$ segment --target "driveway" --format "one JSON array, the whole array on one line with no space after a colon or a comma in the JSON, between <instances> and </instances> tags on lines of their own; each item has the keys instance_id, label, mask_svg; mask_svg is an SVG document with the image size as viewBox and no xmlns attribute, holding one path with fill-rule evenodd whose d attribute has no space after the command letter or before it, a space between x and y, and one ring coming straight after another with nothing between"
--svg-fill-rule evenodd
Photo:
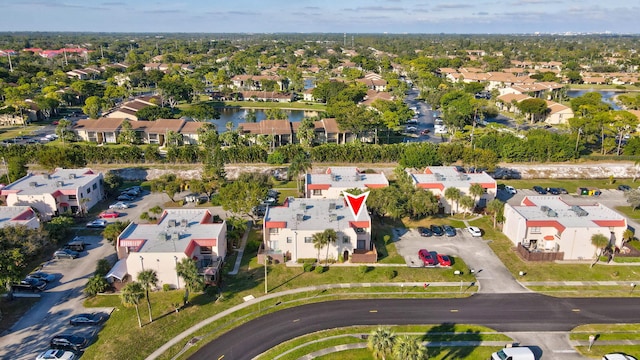
<instances>
[{"instance_id":1,"label":"driveway","mask_svg":"<svg viewBox=\"0 0 640 360\"><path fill-rule=\"evenodd\" d=\"M474 270L479 287L479 293L520 293L529 291L518 283L488 245L488 240L472 236L464 229L457 229L457 235L453 237L440 236L422 237L416 229L399 229L394 232L397 251L405 258L408 266L421 266L421 262L417 257L418 250L423 248L456 257L462 258L469 268Z\"/></svg>"},{"instance_id":2,"label":"driveway","mask_svg":"<svg viewBox=\"0 0 640 360\"><path fill-rule=\"evenodd\" d=\"M0 359L34 359L38 353L47 349L50 338L54 335L63 332L95 337L98 327L84 327L72 328L69 324L69 318L73 315L84 312L104 312L109 313L112 309L93 309L85 311L82 304L85 297L83 291L87 280L92 274L99 259L116 254L114 248L99 236L82 236L81 240L89 244L79 259L70 259L52 260L44 264L42 270L57 275L57 279L48 285L48 289L41 293L41 298L11 329L0 336ZM13 301L21 301L18 297Z\"/></svg>"}]
</instances>

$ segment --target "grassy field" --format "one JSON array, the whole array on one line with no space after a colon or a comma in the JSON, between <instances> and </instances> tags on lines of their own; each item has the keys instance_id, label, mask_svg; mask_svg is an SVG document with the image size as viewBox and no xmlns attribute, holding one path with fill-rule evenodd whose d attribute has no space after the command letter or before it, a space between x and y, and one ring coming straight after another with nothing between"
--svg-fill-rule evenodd
<instances>
[{"instance_id":1,"label":"grassy field","mask_svg":"<svg viewBox=\"0 0 640 360\"><path fill-rule=\"evenodd\" d=\"M637 356L640 352L640 345L630 345L626 344L606 345L601 342L606 341L640 341L640 324L594 324L590 325L582 325L573 329L570 334L570 340L588 341L590 335L596 336L596 341L589 352L588 346L578 346L576 348L581 354L590 358L595 358L600 359L604 354L618 352L624 353Z\"/></svg>"}]
</instances>

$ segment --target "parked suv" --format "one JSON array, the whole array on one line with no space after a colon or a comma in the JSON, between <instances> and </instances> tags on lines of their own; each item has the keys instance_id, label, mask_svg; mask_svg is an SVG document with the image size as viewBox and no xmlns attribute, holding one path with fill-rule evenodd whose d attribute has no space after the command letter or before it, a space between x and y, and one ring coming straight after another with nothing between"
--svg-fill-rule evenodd
<instances>
[{"instance_id":1,"label":"parked suv","mask_svg":"<svg viewBox=\"0 0 640 360\"><path fill-rule=\"evenodd\" d=\"M78 257L79 253L75 251L66 249L62 249L64 250L59 250L54 252L53 257L56 259L64 259L62 258L70 259L74 259Z\"/></svg>"}]
</instances>

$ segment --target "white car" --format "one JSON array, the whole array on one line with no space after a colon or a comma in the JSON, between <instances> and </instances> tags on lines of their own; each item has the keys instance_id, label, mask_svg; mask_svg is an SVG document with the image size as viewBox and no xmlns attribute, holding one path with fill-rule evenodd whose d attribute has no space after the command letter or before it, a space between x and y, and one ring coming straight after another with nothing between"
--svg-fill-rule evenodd
<instances>
[{"instance_id":1,"label":"white car","mask_svg":"<svg viewBox=\"0 0 640 360\"><path fill-rule=\"evenodd\" d=\"M629 355L622 354L620 353L610 353L612 354L607 354L603 356L602 360L636 360L636 358Z\"/></svg>"},{"instance_id":2,"label":"white car","mask_svg":"<svg viewBox=\"0 0 640 360\"><path fill-rule=\"evenodd\" d=\"M130 205L128 203L120 201L113 204L109 205L109 209L125 209L129 208Z\"/></svg>"},{"instance_id":3,"label":"white car","mask_svg":"<svg viewBox=\"0 0 640 360\"><path fill-rule=\"evenodd\" d=\"M511 194L517 194L517 191L513 186L507 185L506 184L504 188L505 190L506 191Z\"/></svg>"},{"instance_id":4,"label":"white car","mask_svg":"<svg viewBox=\"0 0 640 360\"><path fill-rule=\"evenodd\" d=\"M482 235L481 229L477 227L473 226L468 226L470 227L467 227L468 232L470 233L472 237L481 237Z\"/></svg>"},{"instance_id":5,"label":"white car","mask_svg":"<svg viewBox=\"0 0 640 360\"><path fill-rule=\"evenodd\" d=\"M406 128L406 132L416 132L418 130L417 127L411 126L407 126Z\"/></svg>"},{"instance_id":6,"label":"white car","mask_svg":"<svg viewBox=\"0 0 640 360\"><path fill-rule=\"evenodd\" d=\"M57 349L50 349L40 354L39 354L36 360L75 360L76 356L73 352Z\"/></svg>"}]
</instances>

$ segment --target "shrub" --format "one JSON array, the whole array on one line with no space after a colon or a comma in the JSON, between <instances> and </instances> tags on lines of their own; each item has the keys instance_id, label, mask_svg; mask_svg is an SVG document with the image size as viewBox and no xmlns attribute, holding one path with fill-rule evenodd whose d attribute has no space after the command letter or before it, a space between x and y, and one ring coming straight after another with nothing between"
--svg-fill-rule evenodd
<instances>
[{"instance_id":1,"label":"shrub","mask_svg":"<svg viewBox=\"0 0 640 360\"><path fill-rule=\"evenodd\" d=\"M85 288L84 291L88 296L94 296L99 293L106 291L109 287L107 280L103 276L99 275L95 275L89 279Z\"/></svg>"},{"instance_id":2,"label":"shrub","mask_svg":"<svg viewBox=\"0 0 640 360\"><path fill-rule=\"evenodd\" d=\"M163 284L162 289L164 289L162 290L166 292L171 290L171 286L168 284Z\"/></svg>"},{"instance_id":3,"label":"shrub","mask_svg":"<svg viewBox=\"0 0 640 360\"><path fill-rule=\"evenodd\" d=\"M108 260L104 259L101 259L97 261L97 263L95 273L95 275L99 275L103 277L106 276L111 268L111 265Z\"/></svg>"},{"instance_id":4,"label":"shrub","mask_svg":"<svg viewBox=\"0 0 640 360\"><path fill-rule=\"evenodd\" d=\"M344 258L342 254L339 254L338 257L338 261L339 263L343 263L344 262Z\"/></svg>"},{"instance_id":5,"label":"shrub","mask_svg":"<svg viewBox=\"0 0 640 360\"><path fill-rule=\"evenodd\" d=\"M216 194L212 195L210 202L212 206L221 206L221 199L219 195L220 194Z\"/></svg>"},{"instance_id":6,"label":"shrub","mask_svg":"<svg viewBox=\"0 0 640 360\"><path fill-rule=\"evenodd\" d=\"M268 164L277 165L282 165L285 161L285 155L281 152L277 150L267 156L267 162Z\"/></svg>"},{"instance_id":7,"label":"shrub","mask_svg":"<svg viewBox=\"0 0 640 360\"><path fill-rule=\"evenodd\" d=\"M297 263L315 263L317 260L314 258L299 258L297 261Z\"/></svg>"},{"instance_id":8,"label":"shrub","mask_svg":"<svg viewBox=\"0 0 640 360\"><path fill-rule=\"evenodd\" d=\"M311 263L304 263L303 266L303 271L306 272L310 272L314 270L314 265Z\"/></svg>"},{"instance_id":9,"label":"shrub","mask_svg":"<svg viewBox=\"0 0 640 360\"><path fill-rule=\"evenodd\" d=\"M384 235L383 239L385 244L389 244L390 240L391 240L391 236L389 235Z\"/></svg>"},{"instance_id":10,"label":"shrub","mask_svg":"<svg viewBox=\"0 0 640 360\"><path fill-rule=\"evenodd\" d=\"M140 219L145 221L150 219L150 217L148 213L149 212L142 212L140 215Z\"/></svg>"},{"instance_id":11,"label":"shrub","mask_svg":"<svg viewBox=\"0 0 640 360\"><path fill-rule=\"evenodd\" d=\"M386 269L385 271L385 275L389 281L395 278L398 274L396 270L392 269Z\"/></svg>"},{"instance_id":12,"label":"shrub","mask_svg":"<svg viewBox=\"0 0 640 360\"><path fill-rule=\"evenodd\" d=\"M325 272L325 267L323 266L318 266L316 267L315 267L314 271L319 274L323 274L321 273Z\"/></svg>"}]
</instances>

